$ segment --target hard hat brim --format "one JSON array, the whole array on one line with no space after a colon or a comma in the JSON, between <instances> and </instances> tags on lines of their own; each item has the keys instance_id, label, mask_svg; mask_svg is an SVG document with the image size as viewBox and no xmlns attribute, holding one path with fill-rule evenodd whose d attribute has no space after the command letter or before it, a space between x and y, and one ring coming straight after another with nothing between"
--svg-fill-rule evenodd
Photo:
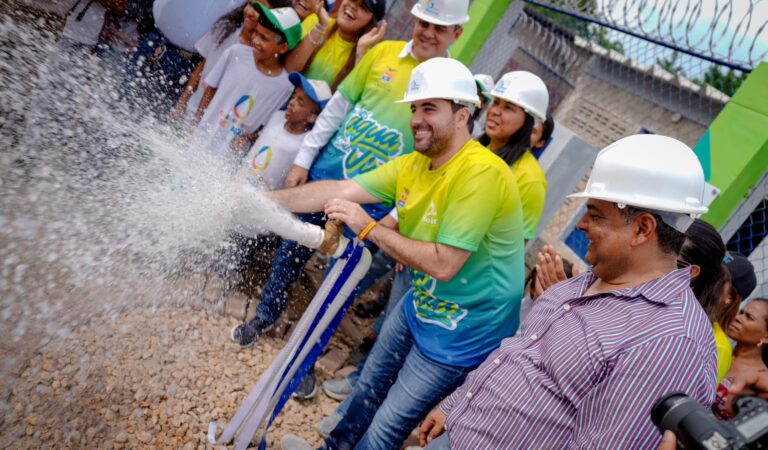
<instances>
[{"instance_id":1,"label":"hard hat brim","mask_svg":"<svg viewBox=\"0 0 768 450\"><path fill-rule=\"evenodd\" d=\"M426 22L432 23L432 24L444 26L459 25L463 24L469 21L470 17L467 15L460 20L454 21L447 21L436 19L435 17L426 14L421 11L421 6L418 2L411 8L411 14L420 19Z\"/></svg>"},{"instance_id":2,"label":"hard hat brim","mask_svg":"<svg viewBox=\"0 0 768 450\"><path fill-rule=\"evenodd\" d=\"M616 203L621 203L641 209L649 209L673 213L701 215L708 212L708 207L695 207L685 208L669 206L659 203L655 203L639 201L636 199L628 199L617 196L603 195L597 195L584 191L584 192L569 194L566 198L580 198L601 200Z\"/></svg>"},{"instance_id":3,"label":"hard hat brim","mask_svg":"<svg viewBox=\"0 0 768 450\"><path fill-rule=\"evenodd\" d=\"M413 102L431 99L440 99L448 101L459 102L465 102L470 103L476 107L478 107L482 104L478 97L473 99L465 98L447 98L437 97L430 95L423 95L419 96L407 97L400 100L395 101L395 103L413 103Z\"/></svg>"},{"instance_id":4,"label":"hard hat brim","mask_svg":"<svg viewBox=\"0 0 768 450\"><path fill-rule=\"evenodd\" d=\"M529 106L502 96L488 92L488 95L493 98L497 98L506 101L515 105L523 109L524 111L542 122L546 121L546 117L542 117L540 113L533 111Z\"/></svg>"}]
</instances>

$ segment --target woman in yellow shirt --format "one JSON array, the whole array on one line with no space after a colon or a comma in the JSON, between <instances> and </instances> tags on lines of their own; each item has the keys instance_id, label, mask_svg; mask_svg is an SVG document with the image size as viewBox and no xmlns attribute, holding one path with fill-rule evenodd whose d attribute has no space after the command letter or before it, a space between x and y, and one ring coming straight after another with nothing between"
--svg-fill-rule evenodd
<instances>
[{"instance_id":1,"label":"woman in yellow shirt","mask_svg":"<svg viewBox=\"0 0 768 450\"><path fill-rule=\"evenodd\" d=\"M317 23L307 31L301 43L291 52L286 61L286 70L303 72L308 78L326 81L333 91L350 72L359 58L373 45L382 38L386 30L386 21L382 21L381 26L376 25L384 16L386 11L386 0L337 0L330 14L323 8L323 0L316 0L314 4L317 18Z\"/></svg>"},{"instance_id":2,"label":"woman in yellow shirt","mask_svg":"<svg viewBox=\"0 0 768 450\"><path fill-rule=\"evenodd\" d=\"M544 209L547 182L543 171L530 151L531 135L537 122L542 122L546 120L549 96L546 86L540 78L530 72L516 71L505 74L488 94L494 99L487 111L485 132L479 139L480 143L486 146L509 164L517 181L523 212L524 238L527 242L535 237L539 219Z\"/></svg>"},{"instance_id":3,"label":"woman in yellow shirt","mask_svg":"<svg viewBox=\"0 0 768 450\"><path fill-rule=\"evenodd\" d=\"M730 368L732 356L731 347L723 328L728 326L737 311L729 307L724 303L729 301L724 295L725 290L729 277L723 262L726 252L726 248L720 235L714 227L700 219L696 219L686 233L686 239L681 249L679 261L690 266L691 270L691 287L700 304L712 322L713 332L718 353L718 384Z\"/></svg>"}]
</instances>

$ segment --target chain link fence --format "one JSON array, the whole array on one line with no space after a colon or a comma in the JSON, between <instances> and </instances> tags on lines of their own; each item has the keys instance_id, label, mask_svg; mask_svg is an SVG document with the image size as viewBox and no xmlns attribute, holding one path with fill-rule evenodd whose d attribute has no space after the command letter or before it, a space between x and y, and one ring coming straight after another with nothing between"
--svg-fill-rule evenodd
<instances>
[{"instance_id":1,"label":"chain link fence","mask_svg":"<svg viewBox=\"0 0 768 450\"><path fill-rule=\"evenodd\" d=\"M550 90L550 110L560 129L570 130L583 144L594 149L592 156L559 153L559 164L580 165L574 158L592 157L597 150L620 138L636 133L654 133L668 135L694 147L754 66L768 55L768 22L753 1L711 3L706 0L683 2L664 1L642 2L611 0L513 0L471 65L472 72L490 74L496 81L504 73L513 70L526 70L541 76ZM768 295L768 251L765 237L768 224L768 201L764 178L731 215L721 231L729 249L748 256L756 267L759 284L754 296ZM574 226L584 209L584 201L555 199L557 212L539 228L539 240L529 247L529 259L545 243L553 245L571 259L578 262L586 252L587 239ZM396 0L390 5L388 38L410 40L412 0ZM588 175L586 170L575 185L569 180L568 191L582 189ZM550 191L560 180L549 177Z\"/></svg>"}]
</instances>

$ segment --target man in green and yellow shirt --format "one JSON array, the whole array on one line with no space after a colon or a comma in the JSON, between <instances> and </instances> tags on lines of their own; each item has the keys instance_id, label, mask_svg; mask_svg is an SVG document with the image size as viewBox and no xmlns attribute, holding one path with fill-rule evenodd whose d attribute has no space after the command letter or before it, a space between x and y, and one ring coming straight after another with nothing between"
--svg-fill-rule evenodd
<instances>
[{"instance_id":1,"label":"man in green and yellow shirt","mask_svg":"<svg viewBox=\"0 0 768 450\"><path fill-rule=\"evenodd\" d=\"M403 104L410 104L410 125L415 151L349 180L315 182L293 189L272 192L273 198L290 210L301 213L322 210L331 218L340 220L362 239L367 239L412 270L414 286L402 300L402 307L389 316L348 401L350 412L338 424L326 442L327 447L396 448L427 413L495 349L503 338L513 335L517 329L524 274L524 256L522 212L515 179L505 162L470 138L469 126L473 107L479 104L472 75L460 62L446 58L434 58L414 68ZM399 231L382 226L360 205L381 203L398 208ZM287 436L283 448L296 448Z\"/></svg>"},{"instance_id":2,"label":"man in green and yellow shirt","mask_svg":"<svg viewBox=\"0 0 768 450\"><path fill-rule=\"evenodd\" d=\"M304 140L285 180L285 186L290 187L305 183L308 178L315 181L351 179L412 151L413 139L409 127L409 110L407 105L395 103L405 94L411 72L419 62L446 55L449 47L462 34L462 24L468 21L468 0L421 0L411 9L416 19L411 42L385 41L368 50L360 62L342 83L318 118L312 130ZM314 251L301 246L292 241L283 241L276 252L271 272L264 286L254 318L233 330L231 339L242 346L251 345L278 319L286 305L288 288L298 277ZM380 219L391 210L391 206L377 202L366 207L373 218ZM320 225L325 221L323 214L301 215L303 221Z\"/></svg>"}]
</instances>

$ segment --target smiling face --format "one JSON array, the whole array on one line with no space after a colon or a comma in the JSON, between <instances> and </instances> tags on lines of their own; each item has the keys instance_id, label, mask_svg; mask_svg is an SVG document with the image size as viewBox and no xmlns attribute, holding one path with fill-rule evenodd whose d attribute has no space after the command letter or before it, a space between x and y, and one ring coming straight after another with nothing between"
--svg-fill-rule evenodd
<instances>
[{"instance_id":1,"label":"smiling face","mask_svg":"<svg viewBox=\"0 0 768 450\"><path fill-rule=\"evenodd\" d=\"M729 325L727 331L728 336L740 345L754 346L759 344L763 345L768 344L768 301L762 300L754 300L747 304L736 316Z\"/></svg>"},{"instance_id":2,"label":"smiling face","mask_svg":"<svg viewBox=\"0 0 768 450\"><path fill-rule=\"evenodd\" d=\"M486 123L486 133L492 140L505 141L514 135L519 130L523 127L526 117L526 113L524 109L515 104L499 98L494 97L493 102L488 109Z\"/></svg>"},{"instance_id":3,"label":"smiling face","mask_svg":"<svg viewBox=\"0 0 768 450\"><path fill-rule=\"evenodd\" d=\"M301 20L304 20L308 16L314 12L312 9L312 4L310 0L295 0L292 2L292 6Z\"/></svg>"},{"instance_id":4,"label":"smiling face","mask_svg":"<svg viewBox=\"0 0 768 450\"><path fill-rule=\"evenodd\" d=\"M345 33L357 35L361 33L372 21L374 17L372 12L366 8L362 0L341 0L342 2L336 16L338 27Z\"/></svg>"},{"instance_id":5,"label":"smiling face","mask_svg":"<svg viewBox=\"0 0 768 450\"><path fill-rule=\"evenodd\" d=\"M626 268L626 253L632 250L631 242L633 237L632 224L627 224L614 203L590 198L587 202L587 211L577 224L577 228L585 232L586 237L590 240L585 258L586 262L591 265L594 274L604 280L609 280L624 272Z\"/></svg>"},{"instance_id":6,"label":"smiling face","mask_svg":"<svg viewBox=\"0 0 768 450\"><path fill-rule=\"evenodd\" d=\"M276 55L282 54L288 51L288 46L280 34L265 27L261 24L257 24L256 28L252 34L251 45L253 48L257 60L262 60L272 58Z\"/></svg>"},{"instance_id":7,"label":"smiling face","mask_svg":"<svg viewBox=\"0 0 768 450\"><path fill-rule=\"evenodd\" d=\"M414 55L418 61L425 61L431 58L446 56L448 47L454 43L462 33L463 29L459 26L454 25L450 26L436 25L417 18L412 36L413 42L413 51Z\"/></svg>"},{"instance_id":8,"label":"smiling face","mask_svg":"<svg viewBox=\"0 0 768 450\"><path fill-rule=\"evenodd\" d=\"M410 124L414 139L414 149L428 157L433 157L439 154L449 146L455 132L455 115L453 111L451 102L441 99L428 99L414 102L411 106L412 115Z\"/></svg>"},{"instance_id":9,"label":"smiling face","mask_svg":"<svg viewBox=\"0 0 768 450\"><path fill-rule=\"evenodd\" d=\"M254 30L258 24L259 14L253 7L249 1L244 8L244 20L243 25L244 29L249 30Z\"/></svg>"}]
</instances>

